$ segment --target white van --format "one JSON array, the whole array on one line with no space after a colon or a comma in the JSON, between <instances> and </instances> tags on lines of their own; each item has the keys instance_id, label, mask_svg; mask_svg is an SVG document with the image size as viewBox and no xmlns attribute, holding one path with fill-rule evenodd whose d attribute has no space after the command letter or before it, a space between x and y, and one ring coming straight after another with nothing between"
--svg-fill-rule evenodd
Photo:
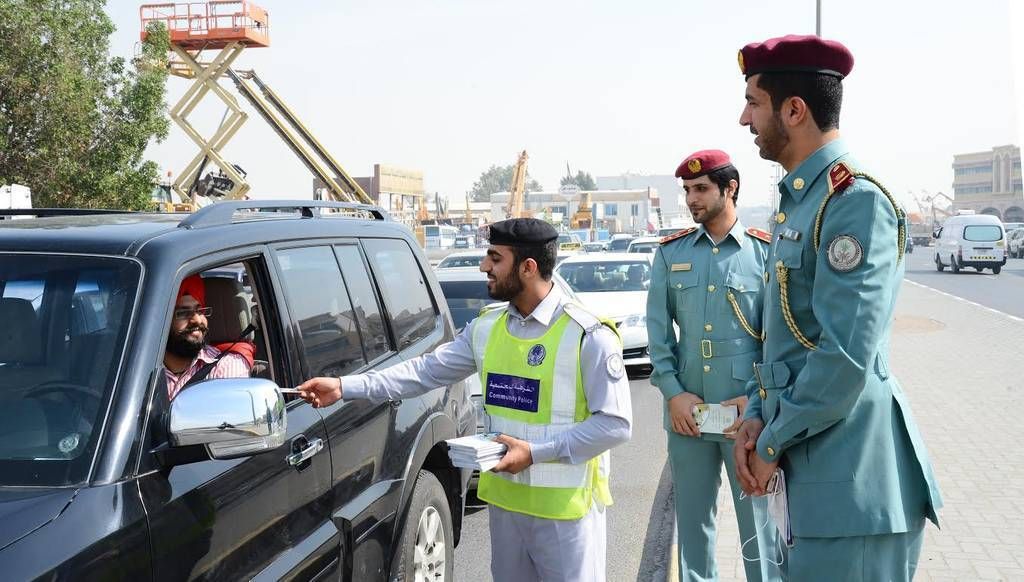
<instances>
[{"instance_id":1,"label":"white van","mask_svg":"<svg viewBox=\"0 0 1024 582\"><path fill-rule=\"evenodd\" d=\"M974 215L959 215L948 218L937 232L935 242L935 263L938 271L942 271L948 265L955 274L965 267L972 267L980 272L986 268L990 268L994 274L999 274L1002 266L1006 264L1006 250L1005 231L1001 221L995 216L980 214Z\"/></svg>"}]
</instances>

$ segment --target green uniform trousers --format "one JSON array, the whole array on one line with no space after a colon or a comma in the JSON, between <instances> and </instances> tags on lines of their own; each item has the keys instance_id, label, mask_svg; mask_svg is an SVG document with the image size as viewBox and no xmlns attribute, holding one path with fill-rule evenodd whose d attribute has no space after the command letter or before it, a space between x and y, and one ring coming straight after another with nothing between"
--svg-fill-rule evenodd
<instances>
[{"instance_id":1,"label":"green uniform trousers","mask_svg":"<svg viewBox=\"0 0 1024 582\"><path fill-rule=\"evenodd\" d=\"M782 568L787 574L785 578L788 582L815 582L825 580L832 582L911 582L916 571L923 539L924 518L910 531L903 533L834 538L814 538L796 537Z\"/></svg>"},{"instance_id":2,"label":"green uniform trousers","mask_svg":"<svg viewBox=\"0 0 1024 582\"><path fill-rule=\"evenodd\" d=\"M718 571L715 558L717 498L721 482L721 469L724 461L727 470L742 543L756 537L742 548L747 582L774 582L782 580L780 571L773 563L781 560L780 545L774 522L768 520L766 500L762 498L740 497L742 491L737 480L732 450L734 440L689 437L668 432L668 448L673 478L678 540L679 582L712 582L718 580Z\"/></svg>"}]
</instances>

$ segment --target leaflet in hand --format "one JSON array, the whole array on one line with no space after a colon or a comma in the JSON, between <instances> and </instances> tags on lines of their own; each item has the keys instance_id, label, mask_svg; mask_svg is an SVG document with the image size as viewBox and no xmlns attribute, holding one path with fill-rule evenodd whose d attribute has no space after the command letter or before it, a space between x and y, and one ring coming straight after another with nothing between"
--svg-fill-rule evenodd
<instances>
[{"instance_id":1,"label":"leaflet in hand","mask_svg":"<svg viewBox=\"0 0 1024 582\"><path fill-rule=\"evenodd\" d=\"M507 449L506 445L499 443L494 440L500 433L486 433L446 440L449 450L449 456L454 466L458 467L476 469L482 471L488 471L496 465L504 455Z\"/></svg>"},{"instance_id":2,"label":"leaflet in hand","mask_svg":"<svg viewBox=\"0 0 1024 582\"><path fill-rule=\"evenodd\" d=\"M702 403L694 405L692 412L699 429L703 433L723 434L725 430L734 424L738 417L738 407L735 405L727 405Z\"/></svg>"}]
</instances>

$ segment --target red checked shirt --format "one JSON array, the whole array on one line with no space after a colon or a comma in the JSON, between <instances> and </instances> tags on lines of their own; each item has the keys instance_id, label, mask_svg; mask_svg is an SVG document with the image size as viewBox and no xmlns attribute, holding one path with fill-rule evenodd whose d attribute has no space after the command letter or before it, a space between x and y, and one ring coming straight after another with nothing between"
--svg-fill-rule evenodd
<instances>
[{"instance_id":1,"label":"red checked shirt","mask_svg":"<svg viewBox=\"0 0 1024 582\"><path fill-rule=\"evenodd\" d=\"M216 348L206 345L185 371L178 375L173 373L165 367L164 371L168 390L169 399L173 399L177 394L198 371L205 365L216 360L220 353ZM229 353L221 358L206 377L207 379L226 378L248 378L250 373L250 368L246 359L241 355L234 353Z\"/></svg>"}]
</instances>

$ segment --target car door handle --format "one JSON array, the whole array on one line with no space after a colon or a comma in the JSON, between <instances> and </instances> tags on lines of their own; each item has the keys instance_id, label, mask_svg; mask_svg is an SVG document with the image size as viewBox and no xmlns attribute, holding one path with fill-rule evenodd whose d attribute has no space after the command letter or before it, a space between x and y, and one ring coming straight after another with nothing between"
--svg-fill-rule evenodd
<instances>
[{"instance_id":1,"label":"car door handle","mask_svg":"<svg viewBox=\"0 0 1024 582\"><path fill-rule=\"evenodd\" d=\"M309 441L305 447L286 457L288 464L294 467L298 466L307 461L324 448L323 439L317 438Z\"/></svg>"}]
</instances>

